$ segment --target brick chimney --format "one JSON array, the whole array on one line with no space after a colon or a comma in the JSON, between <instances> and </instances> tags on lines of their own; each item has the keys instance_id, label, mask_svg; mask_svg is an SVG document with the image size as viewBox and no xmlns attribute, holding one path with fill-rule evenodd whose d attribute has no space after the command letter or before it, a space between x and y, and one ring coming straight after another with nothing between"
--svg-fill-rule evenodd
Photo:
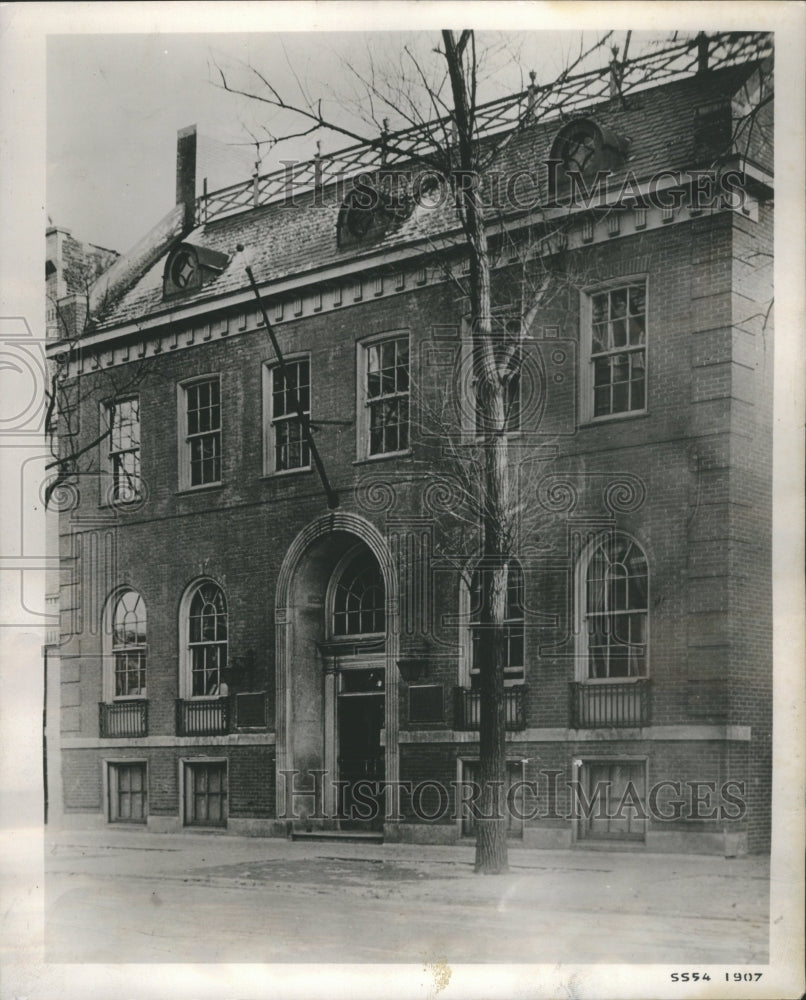
<instances>
[{"instance_id":1,"label":"brick chimney","mask_svg":"<svg viewBox=\"0 0 806 1000\"><path fill-rule=\"evenodd\" d=\"M196 181L196 152L197 140L196 125L191 125L178 131L177 138L176 181L176 204L184 207L183 230L186 232L193 228L195 215Z\"/></svg>"}]
</instances>

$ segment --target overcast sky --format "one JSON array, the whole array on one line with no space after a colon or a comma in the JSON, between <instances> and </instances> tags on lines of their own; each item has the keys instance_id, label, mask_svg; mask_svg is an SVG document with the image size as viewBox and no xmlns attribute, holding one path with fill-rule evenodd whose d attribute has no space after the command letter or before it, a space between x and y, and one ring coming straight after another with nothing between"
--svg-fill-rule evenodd
<instances>
[{"instance_id":1,"label":"overcast sky","mask_svg":"<svg viewBox=\"0 0 806 1000\"><path fill-rule=\"evenodd\" d=\"M363 91L352 70L367 75L371 59L378 72L394 75L406 44L422 64L442 73L442 62L431 51L440 42L438 31L416 32L193 34L98 34L50 35L47 46L47 213L53 223L71 229L77 238L122 251L131 248L174 204L176 132L191 123L198 125L198 184L207 177L209 191L250 177L256 154L252 139L300 130L267 105L237 97L218 88L217 65L243 76L243 64L258 67L282 92L297 95L298 80L313 96L325 98L325 112L372 135L372 129L354 116ZM582 44L587 49L603 32L479 33L479 47L490 51L483 100L521 90L534 67L541 82L553 79ZM281 157L314 155L316 135L277 148L261 147L261 173L278 166ZM350 144L346 138L324 137L324 152ZM596 55L597 66L609 57L608 49ZM615 39L623 45L625 34L622 30ZM634 38L630 51L635 54L638 44Z\"/></svg>"}]
</instances>

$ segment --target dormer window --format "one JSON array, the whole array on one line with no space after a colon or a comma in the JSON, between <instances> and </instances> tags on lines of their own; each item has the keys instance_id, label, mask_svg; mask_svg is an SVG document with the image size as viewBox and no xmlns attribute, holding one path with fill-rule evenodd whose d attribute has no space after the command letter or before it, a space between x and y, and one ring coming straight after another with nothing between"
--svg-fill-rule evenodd
<instances>
[{"instance_id":1,"label":"dormer window","mask_svg":"<svg viewBox=\"0 0 806 1000\"><path fill-rule=\"evenodd\" d=\"M551 198L559 198L571 194L574 201L579 193L592 192L600 185L605 186L608 174L621 168L625 163L629 147L628 140L609 129L603 128L590 118L580 118L567 123L556 136L551 148L549 178L549 193Z\"/></svg>"},{"instance_id":2,"label":"dormer window","mask_svg":"<svg viewBox=\"0 0 806 1000\"><path fill-rule=\"evenodd\" d=\"M414 205L410 195L408 178L402 173L388 172L377 176L369 183L365 178L348 193L340 209L338 221L338 246L344 248L383 237L389 229L401 223L411 215Z\"/></svg>"},{"instance_id":3,"label":"dormer window","mask_svg":"<svg viewBox=\"0 0 806 1000\"><path fill-rule=\"evenodd\" d=\"M230 258L225 254L202 247L194 246L188 243L182 243L171 252L166 262L163 278L164 296L169 297L192 293L201 289L203 285L215 279L226 267Z\"/></svg>"}]
</instances>

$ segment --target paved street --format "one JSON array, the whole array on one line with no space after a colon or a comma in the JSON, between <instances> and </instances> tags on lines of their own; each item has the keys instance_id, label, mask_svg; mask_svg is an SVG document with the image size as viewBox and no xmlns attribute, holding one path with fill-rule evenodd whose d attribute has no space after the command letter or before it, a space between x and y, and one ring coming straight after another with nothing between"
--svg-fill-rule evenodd
<instances>
[{"instance_id":1,"label":"paved street","mask_svg":"<svg viewBox=\"0 0 806 1000\"><path fill-rule=\"evenodd\" d=\"M762 858L733 859L620 852L511 850L511 873L500 877L477 877L472 870L473 848L309 842L203 835L164 836L110 829L100 832L65 831L45 837L45 938L47 962L418 962L733 963L764 963L768 953L768 865Z\"/></svg>"}]
</instances>

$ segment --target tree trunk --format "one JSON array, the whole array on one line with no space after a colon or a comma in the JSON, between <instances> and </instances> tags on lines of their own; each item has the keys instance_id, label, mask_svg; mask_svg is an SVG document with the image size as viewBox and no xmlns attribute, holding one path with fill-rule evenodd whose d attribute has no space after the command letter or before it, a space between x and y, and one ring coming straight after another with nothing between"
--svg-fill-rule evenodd
<instances>
[{"instance_id":1,"label":"tree trunk","mask_svg":"<svg viewBox=\"0 0 806 1000\"><path fill-rule=\"evenodd\" d=\"M478 825L475 870L488 874L500 873L508 868L506 829L506 759L505 744L506 722L504 680L507 647L505 625L511 535L509 530L511 510L506 434L487 431L484 442L484 506L482 552L482 607L479 652L480 687L480 744L481 818ZM500 379L496 380L483 407L484 417L495 427L503 427L505 401Z\"/></svg>"},{"instance_id":2,"label":"tree trunk","mask_svg":"<svg viewBox=\"0 0 806 1000\"><path fill-rule=\"evenodd\" d=\"M444 31L445 53L450 77L457 134L456 161L452 166L453 187L470 257L469 294L474 356L477 363L477 390L483 430L483 495L479 499L482 512L481 609L479 643L480 703L479 766L481 789L477 829L475 871L492 875L508 870L505 804L506 777L504 675L506 652L505 626L508 571L514 534L506 432L506 384L497 364L491 317L491 273L474 133L475 56L472 32L463 32L457 44L452 31ZM467 69L462 59L469 43L472 56Z\"/></svg>"}]
</instances>

